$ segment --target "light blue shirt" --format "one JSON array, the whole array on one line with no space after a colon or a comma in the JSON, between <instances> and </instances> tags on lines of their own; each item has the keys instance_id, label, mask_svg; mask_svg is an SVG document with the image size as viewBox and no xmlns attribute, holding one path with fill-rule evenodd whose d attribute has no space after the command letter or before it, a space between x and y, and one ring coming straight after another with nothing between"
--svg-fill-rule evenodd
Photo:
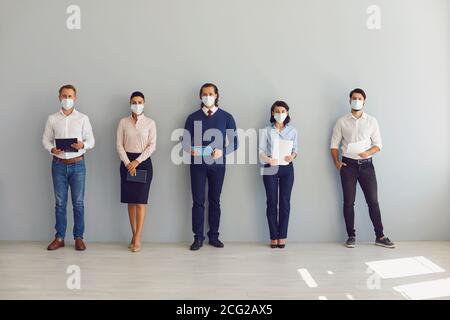
<instances>
[{"instance_id":1,"label":"light blue shirt","mask_svg":"<svg viewBox=\"0 0 450 320\"><path fill-rule=\"evenodd\" d=\"M279 132L278 131L273 124L264 128L260 133L259 152L264 152L267 156L272 157L272 149L273 143L275 139L288 140L293 140L293 145L292 152L298 154L298 134L296 129L288 124Z\"/></svg>"}]
</instances>

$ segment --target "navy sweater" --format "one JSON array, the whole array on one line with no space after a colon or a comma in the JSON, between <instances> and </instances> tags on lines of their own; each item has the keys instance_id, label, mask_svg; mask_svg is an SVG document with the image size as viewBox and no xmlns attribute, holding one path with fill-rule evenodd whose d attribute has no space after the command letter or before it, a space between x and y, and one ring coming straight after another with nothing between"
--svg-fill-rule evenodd
<instances>
[{"instance_id":1,"label":"navy sweater","mask_svg":"<svg viewBox=\"0 0 450 320\"><path fill-rule=\"evenodd\" d=\"M238 146L238 140L235 121L231 114L219 108L210 118L200 109L190 114L186 120L185 127L185 132L183 136L183 149L190 154L192 146L210 146L214 149L221 149L223 152L223 156L215 160L215 163L220 164L225 164L226 155L236 150ZM226 146L226 137L228 137L229 144ZM194 164L194 156L191 159L191 164ZM201 161L204 165L206 157Z\"/></svg>"}]
</instances>

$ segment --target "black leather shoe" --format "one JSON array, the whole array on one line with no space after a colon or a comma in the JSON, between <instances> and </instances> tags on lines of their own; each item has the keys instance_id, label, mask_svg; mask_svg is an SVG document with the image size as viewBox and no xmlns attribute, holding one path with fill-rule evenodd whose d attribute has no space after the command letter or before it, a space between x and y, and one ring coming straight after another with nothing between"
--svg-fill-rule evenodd
<instances>
[{"instance_id":1,"label":"black leather shoe","mask_svg":"<svg viewBox=\"0 0 450 320\"><path fill-rule=\"evenodd\" d=\"M285 248L285 244L278 244L278 248L283 249Z\"/></svg>"},{"instance_id":2,"label":"black leather shoe","mask_svg":"<svg viewBox=\"0 0 450 320\"><path fill-rule=\"evenodd\" d=\"M224 246L224 244L218 239L210 239L209 242L209 244L217 248L223 248Z\"/></svg>"},{"instance_id":3,"label":"black leather shoe","mask_svg":"<svg viewBox=\"0 0 450 320\"><path fill-rule=\"evenodd\" d=\"M199 250L203 245L203 241L197 239L196 238L190 247L190 250L195 251Z\"/></svg>"}]
</instances>

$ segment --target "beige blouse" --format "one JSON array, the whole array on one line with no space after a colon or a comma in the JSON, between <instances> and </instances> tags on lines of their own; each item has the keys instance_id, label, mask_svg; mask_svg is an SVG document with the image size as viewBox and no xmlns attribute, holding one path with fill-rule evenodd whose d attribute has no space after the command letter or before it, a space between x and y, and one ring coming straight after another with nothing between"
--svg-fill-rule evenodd
<instances>
[{"instance_id":1,"label":"beige blouse","mask_svg":"<svg viewBox=\"0 0 450 320\"><path fill-rule=\"evenodd\" d=\"M136 160L140 163L148 159L155 150L156 146L156 126L154 121L142 114L137 117L136 125L131 115L120 120L117 130L116 148L120 158L124 165L128 165L130 162L126 152L133 153L142 153Z\"/></svg>"}]
</instances>

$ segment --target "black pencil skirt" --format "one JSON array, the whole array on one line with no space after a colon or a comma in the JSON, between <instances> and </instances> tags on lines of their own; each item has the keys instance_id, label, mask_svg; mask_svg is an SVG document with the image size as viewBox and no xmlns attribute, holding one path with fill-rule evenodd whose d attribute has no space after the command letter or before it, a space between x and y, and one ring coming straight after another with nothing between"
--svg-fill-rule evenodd
<instances>
[{"instance_id":1,"label":"black pencil skirt","mask_svg":"<svg viewBox=\"0 0 450 320\"><path fill-rule=\"evenodd\" d=\"M132 182L127 181L127 175L128 171L122 161L120 167L121 187L121 203L142 204L147 204L148 202L150 185L152 180L153 174L153 170L152 165L151 158L148 159L139 164L136 170L147 170L147 176L146 183ZM129 160L132 161L139 157L141 153L127 153Z\"/></svg>"}]
</instances>

